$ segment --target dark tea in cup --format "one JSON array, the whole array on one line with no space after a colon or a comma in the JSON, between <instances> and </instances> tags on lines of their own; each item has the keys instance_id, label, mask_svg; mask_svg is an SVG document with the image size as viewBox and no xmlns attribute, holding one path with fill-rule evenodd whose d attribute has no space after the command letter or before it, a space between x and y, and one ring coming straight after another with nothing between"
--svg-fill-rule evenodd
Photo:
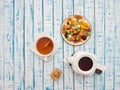
<instances>
[{"instance_id":1,"label":"dark tea in cup","mask_svg":"<svg viewBox=\"0 0 120 90\"><path fill-rule=\"evenodd\" d=\"M93 62L91 58L87 57L83 57L79 60L78 64L79 68L84 71L88 71L92 68L93 64Z\"/></svg>"},{"instance_id":2,"label":"dark tea in cup","mask_svg":"<svg viewBox=\"0 0 120 90\"><path fill-rule=\"evenodd\" d=\"M39 39L36 44L36 47L39 53L43 55L47 55L51 53L52 52L54 48L54 44L52 40L48 37L43 37Z\"/></svg>"}]
</instances>

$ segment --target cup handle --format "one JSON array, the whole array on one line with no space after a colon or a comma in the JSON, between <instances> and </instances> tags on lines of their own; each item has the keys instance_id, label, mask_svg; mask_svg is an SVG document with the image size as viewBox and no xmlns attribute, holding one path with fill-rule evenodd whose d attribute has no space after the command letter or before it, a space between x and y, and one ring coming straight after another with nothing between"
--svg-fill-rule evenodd
<instances>
[{"instance_id":1,"label":"cup handle","mask_svg":"<svg viewBox=\"0 0 120 90\"><path fill-rule=\"evenodd\" d=\"M104 66L97 65L97 67L95 71L96 74L100 74L104 71L106 71L106 67Z\"/></svg>"}]
</instances>

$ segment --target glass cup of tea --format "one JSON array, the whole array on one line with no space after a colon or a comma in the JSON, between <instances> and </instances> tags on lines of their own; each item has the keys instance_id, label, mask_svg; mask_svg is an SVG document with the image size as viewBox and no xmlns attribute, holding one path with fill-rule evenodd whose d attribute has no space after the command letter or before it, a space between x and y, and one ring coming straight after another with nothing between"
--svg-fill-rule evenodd
<instances>
[{"instance_id":1,"label":"glass cup of tea","mask_svg":"<svg viewBox=\"0 0 120 90\"><path fill-rule=\"evenodd\" d=\"M56 44L54 39L47 35L42 35L38 38L37 39L34 43L34 44L31 48L31 50L41 57L43 60L47 61L50 56L52 56L56 49Z\"/></svg>"}]
</instances>

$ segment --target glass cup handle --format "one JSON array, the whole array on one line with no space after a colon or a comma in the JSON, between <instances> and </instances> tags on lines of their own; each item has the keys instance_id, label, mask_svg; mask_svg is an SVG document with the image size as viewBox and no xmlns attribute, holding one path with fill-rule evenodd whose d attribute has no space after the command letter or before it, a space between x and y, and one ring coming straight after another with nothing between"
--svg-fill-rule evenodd
<instances>
[{"instance_id":1,"label":"glass cup handle","mask_svg":"<svg viewBox=\"0 0 120 90\"><path fill-rule=\"evenodd\" d=\"M95 71L96 74L100 74L107 69L105 68L107 67L103 66L97 65L97 67Z\"/></svg>"}]
</instances>

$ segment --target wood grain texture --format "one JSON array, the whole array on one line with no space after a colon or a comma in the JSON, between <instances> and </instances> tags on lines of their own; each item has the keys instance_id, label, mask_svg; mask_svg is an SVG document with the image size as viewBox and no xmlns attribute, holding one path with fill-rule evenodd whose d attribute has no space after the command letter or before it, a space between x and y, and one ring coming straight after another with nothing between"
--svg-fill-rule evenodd
<instances>
[{"instance_id":1,"label":"wood grain texture","mask_svg":"<svg viewBox=\"0 0 120 90\"><path fill-rule=\"evenodd\" d=\"M13 0L4 0L4 19L3 17L4 21L4 27L3 29L4 33L3 31L4 35L3 39L4 41L4 49L3 53L5 53L4 60L4 88L2 89L7 90L13 90L14 86L14 14L13 16L14 12L14 5L13 7L14 3Z\"/></svg>"},{"instance_id":2,"label":"wood grain texture","mask_svg":"<svg viewBox=\"0 0 120 90\"><path fill-rule=\"evenodd\" d=\"M3 40L4 42L3 36L4 38L4 34L3 30L4 26L3 27L4 23L4 18L3 20L4 16L3 17L4 13L4 1L3 0L1 1L0 10L0 41L1 39L0 45L1 49L0 47L0 90L3 90L3 79L4 75L3 71L3 67L4 63L3 65L4 59L4 52L3 54L4 49L4 45L2 44L4 44Z\"/></svg>"},{"instance_id":3,"label":"wood grain texture","mask_svg":"<svg viewBox=\"0 0 120 90\"><path fill-rule=\"evenodd\" d=\"M74 89L73 82L73 71L69 64L64 63L64 90L73 90ZM68 16L73 15L73 0L63 0L63 20L68 17ZM64 58L69 57L73 52L73 46L70 45L64 41L64 49L63 47L64 51Z\"/></svg>"},{"instance_id":4,"label":"wood grain texture","mask_svg":"<svg viewBox=\"0 0 120 90\"><path fill-rule=\"evenodd\" d=\"M85 2L82 0L74 0L74 14L79 14L83 16L84 16L84 6ZM83 90L84 88L84 82L83 84L84 77L79 75L75 73L74 74L74 82L75 90L80 90L78 89ZM84 51L84 47L85 45L84 44L80 46L74 46L74 52L77 51Z\"/></svg>"},{"instance_id":5,"label":"wood grain texture","mask_svg":"<svg viewBox=\"0 0 120 90\"><path fill-rule=\"evenodd\" d=\"M120 34L119 36L120 30L120 0L0 0L0 90L119 90L120 88L120 61L119 63L120 55L119 57L120 51ZM92 35L88 42L83 45L79 46L72 46L66 43L62 38L60 34L60 27L64 19L70 15L74 14L80 14L86 17L90 22L92 26ZM72 68L68 64L63 62L63 58L68 57L75 51L79 51L77 50L90 52L96 54L98 61L101 65L107 65L107 71L100 75L96 75L96 74L91 77L87 77L81 76L73 72ZM45 63L29 49L31 45L36 38L42 31L46 31L50 36L55 38L57 42L61 45L56 54L52 57L51 61ZM60 80L55 82L52 80L50 75L53 69L58 68L62 70L63 74Z\"/></svg>"},{"instance_id":6,"label":"wood grain texture","mask_svg":"<svg viewBox=\"0 0 120 90\"><path fill-rule=\"evenodd\" d=\"M114 80L115 78L114 82L115 80L114 85L114 90L119 90L120 88L120 71L119 73L120 69L120 61L119 63L120 57L120 34L119 36L120 32L120 16L119 18L120 12L120 1L119 0L115 0L115 6L114 4L115 8L114 12L115 14L114 15L115 19L115 23L114 34L115 32L114 42L115 56L114 55L115 59L115 62L114 60L115 64L115 73Z\"/></svg>"},{"instance_id":7,"label":"wood grain texture","mask_svg":"<svg viewBox=\"0 0 120 90\"><path fill-rule=\"evenodd\" d=\"M60 29L62 22L62 17L63 19L62 14L62 1L60 0L54 0L54 37L56 41L59 45L60 47L54 56L54 68L58 68L61 69L62 73L62 76L59 81L55 81L54 84L54 90L64 90L63 87L64 86L63 77L64 72L63 71L63 50L64 52L63 47L63 42L60 31L61 27Z\"/></svg>"},{"instance_id":8,"label":"wood grain texture","mask_svg":"<svg viewBox=\"0 0 120 90\"><path fill-rule=\"evenodd\" d=\"M24 57L25 59L24 52L25 54L24 50L25 52L24 43L24 0L16 0L14 4L15 5L14 10L15 8L14 16L15 20L14 18L15 24L15 29L14 44L14 53L15 51L14 57L15 55L14 60L14 79L15 77L14 84L14 90L24 90Z\"/></svg>"},{"instance_id":9,"label":"wood grain texture","mask_svg":"<svg viewBox=\"0 0 120 90\"><path fill-rule=\"evenodd\" d=\"M40 36L39 35L43 30L43 21L42 17L43 19L42 12L43 11L42 4L42 0L36 0L34 3L34 41L36 38L36 36ZM41 60L38 56L34 55L34 64L35 76L35 80L34 84L35 86L35 90L43 90L43 84L44 86L43 79L44 81L43 72L44 69L43 64L43 60Z\"/></svg>"},{"instance_id":10,"label":"wood grain texture","mask_svg":"<svg viewBox=\"0 0 120 90\"><path fill-rule=\"evenodd\" d=\"M98 60L97 60L100 65L104 65L105 60L104 59L104 34L105 36L104 31L104 26L105 22L103 21L105 21L104 12L105 7L104 6L104 0L98 0L96 1L95 2L95 18L94 16L95 20L95 43L96 41L95 46L95 53L97 57ZM95 75L95 90L104 90L105 84L104 80L105 76L104 78L104 73L101 74L103 75Z\"/></svg>"},{"instance_id":11,"label":"wood grain texture","mask_svg":"<svg viewBox=\"0 0 120 90\"><path fill-rule=\"evenodd\" d=\"M44 31L46 31L52 38L54 36L53 27L53 13L54 15L53 10L54 6L53 5L54 1L52 0L44 0L43 3L43 9L44 9L43 13L44 21L43 20L44 24ZM45 63L47 62L44 62L44 90L53 90L53 81L50 75L53 69L53 57L49 62Z\"/></svg>"},{"instance_id":12,"label":"wood grain texture","mask_svg":"<svg viewBox=\"0 0 120 90\"><path fill-rule=\"evenodd\" d=\"M105 89L108 90L113 90L114 88L115 73L115 57L114 59L115 53L115 48L114 50L115 45L114 47L115 41L114 43L115 37L114 38L115 34L114 32L115 26L115 15L114 17L115 10L115 5L114 0L108 1L110 0L106 0L105 3L105 49L104 47L105 53L105 63L107 67L107 70L105 76Z\"/></svg>"},{"instance_id":13,"label":"wood grain texture","mask_svg":"<svg viewBox=\"0 0 120 90\"><path fill-rule=\"evenodd\" d=\"M25 90L34 90L34 56L32 51L31 53L30 47L33 42L34 38L34 1L32 0L25 0Z\"/></svg>"},{"instance_id":14,"label":"wood grain texture","mask_svg":"<svg viewBox=\"0 0 120 90\"><path fill-rule=\"evenodd\" d=\"M94 48L95 43L94 40L95 36L94 35L95 31L94 24L95 26L94 17L95 17L94 12L94 7L95 9L94 5L94 1L92 0L85 0L85 10L84 8L85 12L85 16L89 21L91 23L92 29L92 33L90 38L86 44L85 45L85 51L92 53L94 53L95 47ZM85 77L84 80L84 90L94 90L95 85L94 81L95 83L94 79L94 75L90 77Z\"/></svg>"}]
</instances>

